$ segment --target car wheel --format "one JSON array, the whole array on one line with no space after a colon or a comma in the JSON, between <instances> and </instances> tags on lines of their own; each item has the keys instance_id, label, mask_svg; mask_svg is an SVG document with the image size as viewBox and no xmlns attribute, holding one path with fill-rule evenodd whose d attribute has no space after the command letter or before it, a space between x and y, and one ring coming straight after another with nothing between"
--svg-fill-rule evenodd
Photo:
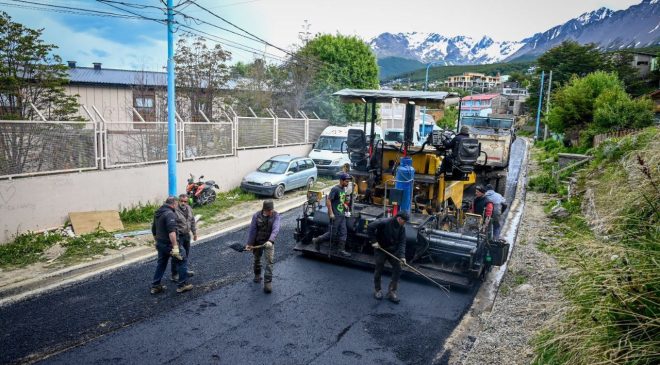
<instances>
[{"instance_id":1,"label":"car wheel","mask_svg":"<svg viewBox=\"0 0 660 365\"><path fill-rule=\"evenodd\" d=\"M308 178L306 185L306 190L309 190L314 185L314 181L315 181L313 177L309 177L311 178Z\"/></svg>"},{"instance_id":2,"label":"car wheel","mask_svg":"<svg viewBox=\"0 0 660 365\"><path fill-rule=\"evenodd\" d=\"M284 195L285 189L284 185L280 185L282 184L278 185L274 192L274 197L278 199L281 199Z\"/></svg>"}]
</instances>

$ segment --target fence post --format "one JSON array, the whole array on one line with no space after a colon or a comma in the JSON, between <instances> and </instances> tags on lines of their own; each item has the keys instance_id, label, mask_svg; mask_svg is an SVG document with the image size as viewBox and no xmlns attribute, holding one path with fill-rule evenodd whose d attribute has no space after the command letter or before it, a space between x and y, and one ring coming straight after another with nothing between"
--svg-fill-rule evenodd
<instances>
[{"instance_id":1,"label":"fence post","mask_svg":"<svg viewBox=\"0 0 660 365\"><path fill-rule=\"evenodd\" d=\"M273 143L274 147L278 147L279 137L279 127L278 129L279 122L278 117L272 112L270 108L266 108L267 113L273 118Z\"/></svg>"},{"instance_id":2,"label":"fence post","mask_svg":"<svg viewBox=\"0 0 660 365\"><path fill-rule=\"evenodd\" d=\"M107 158L108 153L107 149L108 145L107 136L107 126L106 121L102 115L94 105L91 107L98 116L100 120L101 128L101 139L102 143L101 154L101 168L102 170L108 167Z\"/></svg>"}]
</instances>

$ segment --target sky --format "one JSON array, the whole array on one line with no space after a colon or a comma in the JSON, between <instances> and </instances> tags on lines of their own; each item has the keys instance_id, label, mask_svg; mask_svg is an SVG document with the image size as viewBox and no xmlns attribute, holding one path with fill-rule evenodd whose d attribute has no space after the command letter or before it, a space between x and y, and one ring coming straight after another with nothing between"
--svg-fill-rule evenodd
<instances>
[{"instance_id":1,"label":"sky","mask_svg":"<svg viewBox=\"0 0 660 365\"><path fill-rule=\"evenodd\" d=\"M463 35L478 38L486 35L498 41L522 39L565 22L586 12L605 7L615 10L622 10L642 0L466 0L459 1L437 0L413 0L401 1L379 0L195 0L200 5L207 8L221 17L280 48L291 49L301 43L299 36L306 21L310 34L324 33L354 35L367 41L384 32L433 32L448 36ZM127 13L95 0L1 0L0 10L8 13L13 20L31 28L43 28L43 40L59 47L56 52L65 60L75 60L79 66L91 66L92 62L101 62L103 67L140 70L162 71L167 61L166 26L150 20L89 16L35 9L36 3L104 11L119 14ZM248 62L265 54L270 62L277 63L287 55L281 50L238 36L227 31L240 31L189 2L178 9L189 18L176 17L183 25L176 30L175 39L183 35L187 26L219 37L225 48L232 52L232 63L238 61ZM122 5L115 2L110 4L156 19L165 19L164 14L159 9ZM163 6L160 0L112 0L119 2L157 7ZM33 7L29 9L5 5L12 4ZM216 25L199 24L200 20ZM177 4L186 0L173 0Z\"/></svg>"}]
</instances>

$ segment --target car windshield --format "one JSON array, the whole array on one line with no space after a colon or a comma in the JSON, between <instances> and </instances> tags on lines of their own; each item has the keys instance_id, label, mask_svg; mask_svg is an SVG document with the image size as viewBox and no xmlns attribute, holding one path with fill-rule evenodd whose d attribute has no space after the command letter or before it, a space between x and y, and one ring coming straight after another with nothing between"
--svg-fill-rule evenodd
<instances>
[{"instance_id":1,"label":"car windshield","mask_svg":"<svg viewBox=\"0 0 660 365\"><path fill-rule=\"evenodd\" d=\"M318 141L315 146L315 149L334 151L340 151L342 143L346 141L346 137L338 137L324 136L320 136Z\"/></svg>"},{"instance_id":2,"label":"car windshield","mask_svg":"<svg viewBox=\"0 0 660 365\"><path fill-rule=\"evenodd\" d=\"M403 141L404 133L403 131L386 131L385 133L384 140L390 142L397 142L401 143Z\"/></svg>"},{"instance_id":3,"label":"car windshield","mask_svg":"<svg viewBox=\"0 0 660 365\"><path fill-rule=\"evenodd\" d=\"M258 168L259 173L260 172L276 174L283 174L286 170L288 166L288 163L280 161L270 160L269 160L265 162Z\"/></svg>"}]
</instances>

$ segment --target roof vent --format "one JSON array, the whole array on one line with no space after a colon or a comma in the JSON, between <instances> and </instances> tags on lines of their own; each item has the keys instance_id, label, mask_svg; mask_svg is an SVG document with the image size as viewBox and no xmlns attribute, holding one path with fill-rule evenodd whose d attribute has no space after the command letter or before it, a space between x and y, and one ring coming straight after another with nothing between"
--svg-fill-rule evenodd
<instances>
[{"instance_id":1,"label":"roof vent","mask_svg":"<svg viewBox=\"0 0 660 365\"><path fill-rule=\"evenodd\" d=\"M95 70L101 70L101 65L103 65L99 62L94 62L93 65Z\"/></svg>"},{"instance_id":2,"label":"roof vent","mask_svg":"<svg viewBox=\"0 0 660 365\"><path fill-rule=\"evenodd\" d=\"M76 68L76 61L67 61L69 69L70 68Z\"/></svg>"}]
</instances>

